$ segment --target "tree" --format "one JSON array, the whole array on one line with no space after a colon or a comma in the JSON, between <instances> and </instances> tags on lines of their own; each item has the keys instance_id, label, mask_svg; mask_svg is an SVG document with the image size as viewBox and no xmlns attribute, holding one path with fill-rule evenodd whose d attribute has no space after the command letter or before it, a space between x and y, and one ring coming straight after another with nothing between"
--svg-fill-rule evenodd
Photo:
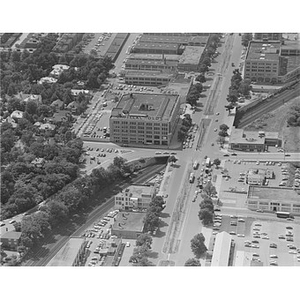
<instances>
[{"instance_id":1,"label":"tree","mask_svg":"<svg viewBox=\"0 0 300 300\"><path fill-rule=\"evenodd\" d=\"M150 261L149 260L147 257L144 257L140 259L135 265L136 266L154 266L154 264Z\"/></svg>"},{"instance_id":2,"label":"tree","mask_svg":"<svg viewBox=\"0 0 300 300\"><path fill-rule=\"evenodd\" d=\"M228 136L228 133L223 131L219 131L218 135L225 138L226 137Z\"/></svg>"},{"instance_id":3,"label":"tree","mask_svg":"<svg viewBox=\"0 0 300 300\"><path fill-rule=\"evenodd\" d=\"M205 238L202 233L198 233L200 234L196 234L191 241L191 247L192 251L196 257L196 258L200 258L207 250L207 246L206 248L204 241L205 243Z\"/></svg>"},{"instance_id":4,"label":"tree","mask_svg":"<svg viewBox=\"0 0 300 300\"><path fill-rule=\"evenodd\" d=\"M220 130L227 132L227 130L230 128L225 124L221 124L219 127Z\"/></svg>"},{"instance_id":5,"label":"tree","mask_svg":"<svg viewBox=\"0 0 300 300\"><path fill-rule=\"evenodd\" d=\"M199 204L201 210L203 209L207 209L211 211L212 212L214 212L214 206L212 201L211 199L209 200L204 200L200 202L200 206Z\"/></svg>"},{"instance_id":6,"label":"tree","mask_svg":"<svg viewBox=\"0 0 300 300\"><path fill-rule=\"evenodd\" d=\"M206 81L206 79L204 75L202 74L201 74L196 77L196 81L199 81L201 83L205 83Z\"/></svg>"},{"instance_id":7,"label":"tree","mask_svg":"<svg viewBox=\"0 0 300 300\"><path fill-rule=\"evenodd\" d=\"M215 186L210 182L208 182L205 186L203 190L203 192L205 192L209 197L210 195L210 197L215 195L217 194Z\"/></svg>"},{"instance_id":8,"label":"tree","mask_svg":"<svg viewBox=\"0 0 300 300\"><path fill-rule=\"evenodd\" d=\"M168 162L172 164L176 162L177 160L177 158L173 155L171 155L170 157L169 155Z\"/></svg>"},{"instance_id":9,"label":"tree","mask_svg":"<svg viewBox=\"0 0 300 300\"><path fill-rule=\"evenodd\" d=\"M201 266L199 259L193 258L191 258L186 261L184 266Z\"/></svg>"},{"instance_id":10,"label":"tree","mask_svg":"<svg viewBox=\"0 0 300 300\"><path fill-rule=\"evenodd\" d=\"M215 158L217 159L214 159L213 164L216 166L217 170L220 164L221 164L221 160L219 158Z\"/></svg>"},{"instance_id":11,"label":"tree","mask_svg":"<svg viewBox=\"0 0 300 300\"><path fill-rule=\"evenodd\" d=\"M148 234L141 234L136 241L136 246L140 246L145 245L150 249L151 249L152 241L152 237Z\"/></svg>"},{"instance_id":12,"label":"tree","mask_svg":"<svg viewBox=\"0 0 300 300\"><path fill-rule=\"evenodd\" d=\"M212 223L213 221L213 214L210 209L206 208L200 210L198 215L200 220L202 221L203 225L207 226L208 225Z\"/></svg>"},{"instance_id":13,"label":"tree","mask_svg":"<svg viewBox=\"0 0 300 300\"><path fill-rule=\"evenodd\" d=\"M144 220L145 228L146 231L154 231L159 225L160 220L157 214L153 212L149 211L151 212L147 212L147 213Z\"/></svg>"},{"instance_id":14,"label":"tree","mask_svg":"<svg viewBox=\"0 0 300 300\"><path fill-rule=\"evenodd\" d=\"M252 33L244 33L242 36L242 44L244 47L248 47L249 42L251 41L253 37Z\"/></svg>"}]
</instances>

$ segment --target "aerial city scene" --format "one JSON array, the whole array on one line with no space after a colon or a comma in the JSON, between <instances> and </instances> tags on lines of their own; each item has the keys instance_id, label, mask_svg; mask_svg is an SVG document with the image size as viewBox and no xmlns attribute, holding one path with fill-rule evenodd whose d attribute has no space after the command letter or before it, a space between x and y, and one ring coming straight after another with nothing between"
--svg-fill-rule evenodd
<instances>
[{"instance_id":1,"label":"aerial city scene","mask_svg":"<svg viewBox=\"0 0 300 300\"><path fill-rule=\"evenodd\" d=\"M160 32L128 33L124 32L82 33L15 33L0 33L1 94L0 99L1 153L1 266L80 266L84 267L181 266L212 267L216 266L253 267L300 266L300 34L285 32L230 32L218 33Z\"/></svg>"}]
</instances>

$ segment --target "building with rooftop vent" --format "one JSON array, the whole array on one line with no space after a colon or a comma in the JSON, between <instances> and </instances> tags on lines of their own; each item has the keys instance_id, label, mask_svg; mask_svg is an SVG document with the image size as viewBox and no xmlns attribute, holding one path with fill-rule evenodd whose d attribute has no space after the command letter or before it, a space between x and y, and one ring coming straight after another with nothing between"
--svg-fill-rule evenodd
<instances>
[{"instance_id":1,"label":"building with rooftop vent","mask_svg":"<svg viewBox=\"0 0 300 300\"><path fill-rule=\"evenodd\" d=\"M211 264L211 266L218 266L216 267L224 266L228 266L232 265L231 263L232 257L234 250L234 245L233 240L230 234L224 231L217 234L216 235L213 254Z\"/></svg>"},{"instance_id":2,"label":"building with rooftop vent","mask_svg":"<svg viewBox=\"0 0 300 300\"><path fill-rule=\"evenodd\" d=\"M266 132L262 131L258 132L254 131L245 131L242 129L233 128L230 137L229 145L231 150L250 151L255 151L260 152L266 150L268 146L281 146L281 141L279 138L278 132Z\"/></svg>"},{"instance_id":3,"label":"building with rooftop vent","mask_svg":"<svg viewBox=\"0 0 300 300\"><path fill-rule=\"evenodd\" d=\"M115 108L112 110L109 123L110 123L110 138L111 142L126 144L161 145L169 146L179 119L180 102L179 95L159 94L132 93L123 96Z\"/></svg>"},{"instance_id":4,"label":"building with rooftop vent","mask_svg":"<svg viewBox=\"0 0 300 300\"><path fill-rule=\"evenodd\" d=\"M132 185L127 188L115 196L115 208L118 209L123 210L142 209L146 209L148 208L150 203L155 195L155 187L152 185Z\"/></svg>"},{"instance_id":5,"label":"building with rooftop vent","mask_svg":"<svg viewBox=\"0 0 300 300\"><path fill-rule=\"evenodd\" d=\"M246 55L244 73L244 78L255 82L264 83L278 83L279 79L281 65L283 64L283 60L280 54L280 50L281 42L273 42L250 41L247 51Z\"/></svg>"},{"instance_id":6,"label":"building with rooftop vent","mask_svg":"<svg viewBox=\"0 0 300 300\"><path fill-rule=\"evenodd\" d=\"M143 234L144 226L144 220L146 213L134 212L120 212L116 217L116 218L111 230L111 234L124 239L137 239L139 235Z\"/></svg>"}]
</instances>

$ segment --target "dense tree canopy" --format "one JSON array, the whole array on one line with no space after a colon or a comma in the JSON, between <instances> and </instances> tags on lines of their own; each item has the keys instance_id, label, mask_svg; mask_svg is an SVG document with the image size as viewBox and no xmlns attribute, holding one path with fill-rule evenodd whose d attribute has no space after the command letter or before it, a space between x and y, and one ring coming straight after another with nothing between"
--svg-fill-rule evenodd
<instances>
[{"instance_id":1,"label":"dense tree canopy","mask_svg":"<svg viewBox=\"0 0 300 300\"><path fill-rule=\"evenodd\" d=\"M192 251L196 257L196 258L200 258L207 250L207 246L206 248L204 241L205 243L205 238L202 233L198 233L200 234L195 235L191 241L191 247Z\"/></svg>"}]
</instances>

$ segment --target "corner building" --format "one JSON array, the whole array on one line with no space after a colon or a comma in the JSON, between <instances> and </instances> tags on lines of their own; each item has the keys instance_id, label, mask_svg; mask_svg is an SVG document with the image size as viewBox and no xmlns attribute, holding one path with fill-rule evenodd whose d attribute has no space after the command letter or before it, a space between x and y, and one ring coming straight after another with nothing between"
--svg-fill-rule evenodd
<instances>
[{"instance_id":1,"label":"corner building","mask_svg":"<svg viewBox=\"0 0 300 300\"><path fill-rule=\"evenodd\" d=\"M126 144L131 144L158 145L169 146L180 116L180 99L179 95L132 93L122 97L116 108L113 109L110 118L110 138L111 142Z\"/></svg>"}]
</instances>

